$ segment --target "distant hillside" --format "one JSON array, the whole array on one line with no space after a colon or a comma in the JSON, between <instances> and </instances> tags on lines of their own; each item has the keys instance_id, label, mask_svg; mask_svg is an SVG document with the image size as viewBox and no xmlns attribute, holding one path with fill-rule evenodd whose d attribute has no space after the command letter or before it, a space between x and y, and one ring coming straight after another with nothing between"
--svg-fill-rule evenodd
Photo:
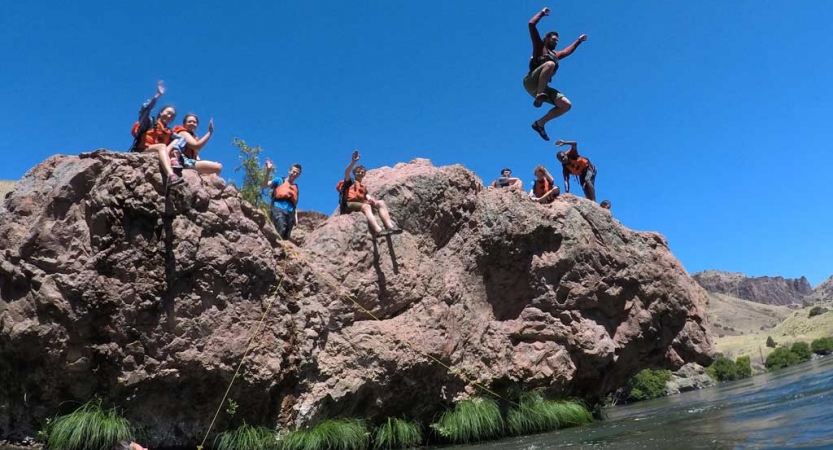
<instances>
[{"instance_id":1,"label":"distant hillside","mask_svg":"<svg viewBox=\"0 0 833 450\"><path fill-rule=\"evenodd\" d=\"M0 180L0 202L5 199L6 194L12 190L14 186L15 181L8 181Z\"/></svg>"},{"instance_id":2,"label":"distant hillside","mask_svg":"<svg viewBox=\"0 0 833 450\"><path fill-rule=\"evenodd\" d=\"M833 276L832 276L815 288L813 294L808 298L811 302L820 303L833 303Z\"/></svg>"},{"instance_id":3,"label":"distant hillside","mask_svg":"<svg viewBox=\"0 0 833 450\"><path fill-rule=\"evenodd\" d=\"M741 273L732 273L713 270L708 270L691 275L699 284L708 291L714 293L719 293L754 302L771 305L778 305L799 304L813 293L813 289L806 278L792 279L780 277L748 277Z\"/></svg>"}]
</instances>

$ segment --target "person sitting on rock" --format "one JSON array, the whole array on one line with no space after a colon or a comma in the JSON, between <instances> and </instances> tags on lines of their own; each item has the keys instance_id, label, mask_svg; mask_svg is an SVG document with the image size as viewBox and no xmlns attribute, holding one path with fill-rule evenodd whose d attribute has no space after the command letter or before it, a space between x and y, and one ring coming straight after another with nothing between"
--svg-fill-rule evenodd
<instances>
[{"instance_id":1,"label":"person sitting on rock","mask_svg":"<svg viewBox=\"0 0 833 450\"><path fill-rule=\"evenodd\" d=\"M214 128L213 119L209 119L208 131L203 137L198 138L196 132L199 122L197 115L192 113L187 113L183 120L183 125L178 125L173 128L173 133L179 137L174 144L177 151L181 152L182 158L182 166L187 169L194 169L200 174L220 174L223 165L218 162L199 160L199 153L208 142L213 134Z\"/></svg>"},{"instance_id":2,"label":"person sitting on rock","mask_svg":"<svg viewBox=\"0 0 833 450\"><path fill-rule=\"evenodd\" d=\"M567 152L559 151L556 156L563 168L563 174L566 194L570 192L569 177L570 174L575 175L579 180L586 197L592 201L595 201L595 179L597 171L595 166L586 158L578 154L576 141L569 141L557 140L555 145L560 146L569 145L572 147Z\"/></svg>"},{"instance_id":3,"label":"person sitting on rock","mask_svg":"<svg viewBox=\"0 0 833 450\"><path fill-rule=\"evenodd\" d=\"M358 150L354 150L350 161L344 172L344 178L337 184L336 188L339 193L340 213L345 214L353 212L362 212L366 218L372 234L377 237L381 237L389 235L402 233L401 229L395 227L392 222L388 210L384 201L375 199L367 193L367 187L361 182L366 174L366 168L362 165L356 165L360 157ZM383 230L378 224L373 213L374 209L378 211L386 230Z\"/></svg>"},{"instance_id":4,"label":"person sitting on rock","mask_svg":"<svg viewBox=\"0 0 833 450\"><path fill-rule=\"evenodd\" d=\"M170 105L163 106L156 118L151 118L151 112L155 106L157 101L165 92L164 83L160 80L157 84L157 93L140 108L139 119L134 125L132 131L134 142L130 150L132 152L156 152L158 156L163 175L163 179L168 187L177 185L183 182L182 178L174 173L171 163L170 154L173 149L172 145L172 130L167 127L175 119L176 111L174 107Z\"/></svg>"},{"instance_id":5,"label":"person sitting on rock","mask_svg":"<svg viewBox=\"0 0 833 450\"><path fill-rule=\"evenodd\" d=\"M292 229L297 222L297 204L299 196L299 192L298 187L295 182L302 172L302 168L300 164L293 164L285 178L277 176L270 180L271 173L274 169L274 166L270 159L266 159L265 176L261 189L269 189L270 209L270 216L280 237L285 240L289 240Z\"/></svg>"},{"instance_id":6,"label":"person sitting on rock","mask_svg":"<svg viewBox=\"0 0 833 450\"><path fill-rule=\"evenodd\" d=\"M608 200L603 200L600 204L601 207L605 209L610 210L611 208L611 202Z\"/></svg>"},{"instance_id":7,"label":"person sitting on rock","mask_svg":"<svg viewBox=\"0 0 833 450\"><path fill-rule=\"evenodd\" d=\"M148 449L135 442L123 440L118 442L113 446L111 450L148 450Z\"/></svg>"},{"instance_id":8,"label":"person sitting on rock","mask_svg":"<svg viewBox=\"0 0 833 450\"><path fill-rule=\"evenodd\" d=\"M514 188L523 189L523 183L519 178L511 177L511 169L505 167L501 172L501 176L493 181L489 187L496 188L512 187Z\"/></svg>"},{"instance_id":9,"label":"person sitting on rock","mask_svg":"<svg viewBox=\"0 0 833 450\"><path fill-rule=\"evenodd\" d=\"M542 204L547 204L552 203L559 194L559 187L554 186L554 178L543 165L539 165L535 168L534 172L536 179L530 192L530 198Z\"/></svg>"}]
</instances>

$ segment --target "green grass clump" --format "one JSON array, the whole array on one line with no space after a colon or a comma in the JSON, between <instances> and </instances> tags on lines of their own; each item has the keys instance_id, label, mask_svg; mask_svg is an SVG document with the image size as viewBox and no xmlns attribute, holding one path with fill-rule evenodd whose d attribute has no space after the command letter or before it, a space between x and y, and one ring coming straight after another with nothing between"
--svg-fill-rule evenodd
<instances>
[{"instance_id":1,"label":"green grass clump","mask_svg":"<svg viewBox=\"0 0 833 450\"><path fill-rule=\"evenodd\" d=\"M268 428L260 426L251 426L245 423L234 430L221 432L214 440L214 448L217 450L278 450L277 438L275 432Z\"/></svg>"},{"instance_id":2,"label":"green grass clump","mask_svg":"<svg viewBox=\"0 0 833 450\"><path fill-rule=\"evenodd\" d=\"M529 392L521 395L519 405L508 412L507 419L507 427L512 434L520 435L555 430L561 428L584 424L592 422L592 415L582 403L571 401L557 401L545 400L539 392Z\"/></svg>"},{"instance_id":3,"label":"green grass clump","mask_svg":"<svg viewBox=\"0 0 833 450\"><path fill-rule=\"evenodd\" d=\"M475 399L461 401L456 404L454 410L445 412L438 422L431 424L432 428L442 437L456 443L465 443L479 441L500 436L503 432L504 424L499 407L495 401L485 398L473 398Z\"/></svg>"},{"instance_id":4,"label":"green grass clump","mask_svg":"<svg viewBox=\"0 0 833 450\"><path fill-rule=\"evenodd\" d=\"M339 419L325 421L308 430L300 430L287 433L279 441L279 450L363 450L367 447L368 439L368 432L363 421L356 419Z\"/></svg>"},{"instance_id":5,"label":"green grass clump","mask_svg":"<svg viewBox=\"0 0 833 450\"><path fill-rule=\"evenodd\" d=\"M421 428L417 423L411 422L396 418L388 418L386 423L380 426L375 433L374 448L381 449L411 448L419 445L422 441L422 432Z\"/></svg>"},{"instance_id":6,"label":"green grass clump","mask_svg":"<svg viewBox=\"0 0 833 450\"><path fill-rule=\"evenodd\" d=\"M115 408L106 410L101 407L100 401L92 401L85 404L70 414L58 417L43 430L47 441L46 448L50 450L108 450L117 442L121 440L132 440L133 431L129 422L118 414Z\"/></svg>"}]
</instances>

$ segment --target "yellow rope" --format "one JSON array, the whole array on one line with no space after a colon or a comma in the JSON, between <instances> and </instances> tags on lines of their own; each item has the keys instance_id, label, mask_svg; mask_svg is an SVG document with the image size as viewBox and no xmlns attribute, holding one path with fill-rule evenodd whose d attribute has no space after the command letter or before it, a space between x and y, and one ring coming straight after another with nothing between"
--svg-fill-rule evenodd
<instances>
[{"instance_id":1,"label":"yellow rope","mask_svg":"<svg viewBox=\"0 0 833 450\"><path fill-rule=\"evenodd\" d=\"M278 295L276 293L268 304L248 342L247 347L228 386L200 445L197 446L197 450L202 450L221 410L227 399L230 391L245 361L246 357L250 351L255 337L259 334L264 321ZM466 375L457 371L430 354L421 350L407 339L401 338L403 342L415 352L435 362L446 369L450 373L457 376L463 381L515 406L520 406L515 402L507 399L477 382L469 380ZM344 293L340 287L330 282L326 277L321 275L310 265L310 269L319 279L332 288L341 296L351 301L355 306L374 319L381 322L382 320L355 300L351 295ZM285 240L275 230L285 251L294 257L300 259L296 250L288 247ZM274 291L278 291L282 285L284 278L283 275ZM283 262L283 273L286 274L286 258ZM268 222L275 228L270 219Z\"/></svg>"}]
</instances>

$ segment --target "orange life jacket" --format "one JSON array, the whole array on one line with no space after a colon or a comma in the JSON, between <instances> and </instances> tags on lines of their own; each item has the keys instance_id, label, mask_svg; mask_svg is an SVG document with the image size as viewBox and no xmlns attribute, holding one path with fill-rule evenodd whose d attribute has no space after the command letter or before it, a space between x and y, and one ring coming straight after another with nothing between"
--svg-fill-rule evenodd
<instances>
[{"instance_id":1,"label":"orange life jacket","mask_svg":"<svg viewBox=\"0 0 833 450\"><path fill-rule=\"evenodd\" d=\"M157 120L155 126L145 132L141 141L145 149L146 148L157 143L161 143L166 145L170 143L172 134L172 130L166 127L162 122ZM139 130L140 123L136 122L133 127L132 132L133 136L136 137Z\"/></svg>"},{"instance_id":2,"label":"orange life jacket","mask_svg":"<svg viewBox=\"0 0 833 450\"><path fill-rule=\"evenodd\" d=\"M349 202L360 202L362 203L367 202L367 191L366 186L363 185L356 180L353 181L347 192L346 201ZM344 184L344 180L341 180L336 186L336 190L341 193Z\"/></svg>"},{"instance_id":3,"label":"orange life jacket","mask_svg":"<svg viewBox=\"0 0 833 450\"><path fill-rule=\"evenodd\" d=\"M175 134L190 133L196 140L197 138L196 134L189 131L182 125L178 125L173 128L172 132ZM197 158L196 152L191 148L186 144L183 150L183 155L188 158L193 159Z\"/></svg>"},{"instance_id":4,"label":"orange life jacket","mask_svg":"<svg viewBox=\"0 0 833 450\"><path fill-rule=\"evenodd\" d=\"M273 199L278 200L289 200L294 208L297 204L299 194L297 185L289 183L288 179L284 179L283 183L275 188L273 192Z\"/></svg>"},{"instance_id":5,"label":"orange life jacket","mask_svg":"<svg viewBox=\"0 0 833 450\"><path fill-rule=\"evenodd\" d=\"M540 198L542 197L553 188L552 184L547 178L543 178L543 179L535 181L533 189L533 192L536 198Z\"/></svg>"},{"instance_id":6,"label":"orange life jacket","mask_svg":"<svg viewBox=\"0 0 833 450\"><path fill-rule=\"evenodd\" d=\"M571 174L576 175L580 175L591 165L590 161L586 158L579 156L576 160L570 159L568 163L563 165Z\"/></svg>"}]
</instances>

